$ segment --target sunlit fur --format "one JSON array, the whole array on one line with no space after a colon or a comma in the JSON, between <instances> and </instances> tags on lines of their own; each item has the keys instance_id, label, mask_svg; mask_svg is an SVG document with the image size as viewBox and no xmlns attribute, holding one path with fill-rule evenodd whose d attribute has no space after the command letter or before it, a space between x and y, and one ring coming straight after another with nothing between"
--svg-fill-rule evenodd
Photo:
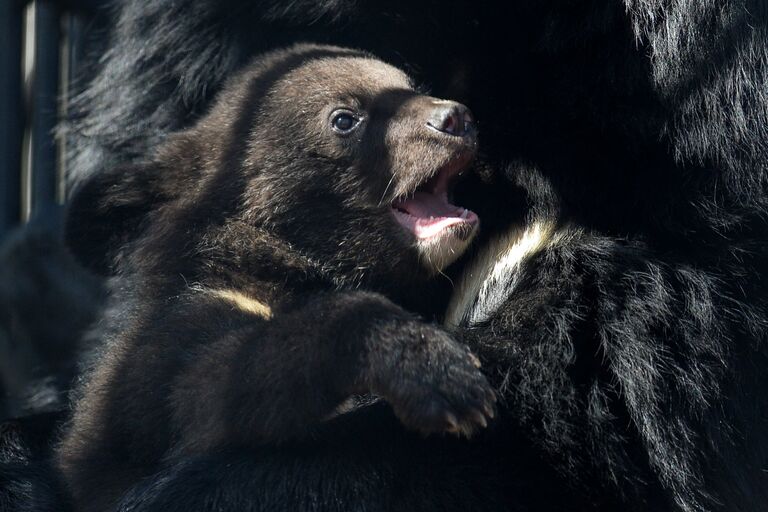
<instances>
[{"instance_id":1,"label":"sunlit fur","mask_svg":"<svg viewBox=\"0 0 768 512\"><path fill-rule=\"evenodd\" d=\"M524 229L514 227L496 239L486 244L462 273L461 278L453 294L445 316L445 323L454 327L464 324L471 326L487 321L509 298L524 260L531 257L548 245L554 244L554 225L536 222Z\"/></svg>"},{"instance_id":2,"label":"sunlit fur","mask_svg":"<svg viewBox=\"0 0 768 512\"><path fill-rule=\"evenodd\" d=\"M270 319L272 316L272 311L269 305L265 303L236 290L228 289L209 290L209 293L214 296L230 303L235 307L241 310L265 319Z\"/></svg>"}]
</instances>

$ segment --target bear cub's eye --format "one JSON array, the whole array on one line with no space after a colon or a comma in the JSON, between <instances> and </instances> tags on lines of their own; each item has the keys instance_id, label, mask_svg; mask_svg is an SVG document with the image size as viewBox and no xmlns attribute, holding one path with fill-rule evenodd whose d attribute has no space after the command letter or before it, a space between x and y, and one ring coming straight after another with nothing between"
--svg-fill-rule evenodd
<instances>
[{"instance_id":1,"label":"bear cub's eye","mask_svg":"<svg viewBox=\"0 0 768 512\"><path fill-rule=\"evenodd\" d=\"M360 124L360 118L350 111L343 110L341 111L337 111L332 115L331 122L333 128L337 133L345 135L353 131Z\"/></svg>"}]
</instances>

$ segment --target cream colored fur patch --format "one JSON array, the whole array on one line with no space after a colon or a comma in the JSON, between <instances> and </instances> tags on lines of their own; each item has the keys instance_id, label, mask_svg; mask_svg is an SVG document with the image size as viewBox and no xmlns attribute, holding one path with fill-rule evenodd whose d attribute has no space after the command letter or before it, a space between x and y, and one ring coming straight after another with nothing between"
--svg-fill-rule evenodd
<instances>
[{"instance_id":1,"label":"cream colored fur patch","mask_svg":"<svg viewBox=\"0 0 768 512\"><path fill-rule=\"evenodd\" d=\"M520 267L524 261L551 242L555 233L555 227L553 223L537 222L523 228L516 228L488 244L467 267L454 291L446 313L445 323L450 326L471 325L487 320L507 299L517 284Z\"/></svg>"},{"instance_id":2,"label":"cream colored fur patch","mask_svg":"<svg viewBox=\"0 0 768 512\"><path fill-rule=\"evenodd\" d=\"M245 312L253 314L267 320L272 318L272 311L270 306L256 299L236 290L228 289L218 289L214 290L208 290L209 293L230 303L237 308Z\"/></svg>"}]
</instances>

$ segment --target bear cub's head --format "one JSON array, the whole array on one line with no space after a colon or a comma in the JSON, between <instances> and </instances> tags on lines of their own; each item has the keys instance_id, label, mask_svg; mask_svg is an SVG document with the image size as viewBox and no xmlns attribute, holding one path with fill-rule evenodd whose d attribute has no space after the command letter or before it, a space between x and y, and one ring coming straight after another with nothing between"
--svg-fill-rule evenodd
<instances>
[{"instance_id":1,"label":"bear cub's head","mask_svg":"<svg viewBox=\"0 0 768 512\"><path fill-rule=\"evenodd\" d=\"M418 93L405 73L363 52L331 46L299 45L260 57L226 85L210 111L193 128L170 137L147 164L105 172L85 183L74 197L69 214L68 237L83 257L91 261L137 239L137 233L155 230L184 247L194 247L198 238L225 240L215 235L216 229L238 232L236 226L249 226L268 231L314 261L341 272L372 273L406 269L429 274L441 271L464 251L478 228L478 218L473 212L451 203L451 191L458 177L468 169L477 151L476 125L469 109L458 103L434 98ZM244 230L237 243L247 244L248 230ZM187 239L177 240L182 231Z\"/></svg>"}]
</instances>

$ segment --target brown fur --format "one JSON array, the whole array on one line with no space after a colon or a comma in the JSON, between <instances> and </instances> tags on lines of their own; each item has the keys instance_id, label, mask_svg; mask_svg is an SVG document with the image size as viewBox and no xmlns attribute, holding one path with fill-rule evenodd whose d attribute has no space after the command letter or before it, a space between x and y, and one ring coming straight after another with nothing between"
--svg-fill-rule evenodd
<instances>
[{"instance_id":1,"label":"brown fur","mask_svg":"<svg viewBox=\"0 0 768 512\"><path fill-rule=\"evenodd\" d=\"M354 394L374 392L389 402L404 425L423 432L473 432L492 414L494 396L471 353L437 326L423 322L395 302L415 304L434 270L408 232L396 222L390 204L446 166L466 166L474 154L475 137L450 137L424 124L439 102L414 91L404 73L360 52L340 48L302 45L263 57L232 81L208 116L189 131L172 137L145 166L103 173L84 185L72 202L68 227L71 242L83 236L105 248L119 240L120 252L114 256L121 278L110 316L103 322L113 333L82 388L73 419L58 450L58 461L79 511L109 510L129 487L175 458L214 452L229 446L255 446L303 437ZM337 136L327 125L332 112L341 106L360 113L364 126L347 136ZM79 256L100 266L88 253Z\"/></svg>"}]
</instances>

